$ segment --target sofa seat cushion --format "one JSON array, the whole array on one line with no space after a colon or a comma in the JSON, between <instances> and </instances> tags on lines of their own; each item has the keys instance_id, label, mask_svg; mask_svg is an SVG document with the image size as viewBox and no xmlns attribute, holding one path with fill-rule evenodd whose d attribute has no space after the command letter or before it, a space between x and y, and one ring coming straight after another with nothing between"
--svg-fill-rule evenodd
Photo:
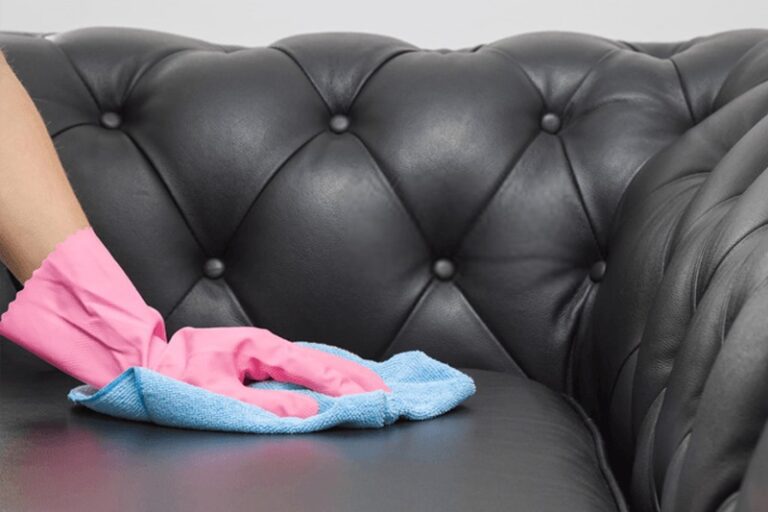
<instances>
[{"instance_id":1,"label":"sofa seat cushion","mask_svg":"<svg viewBox=\"0 0 768 512\"><path fill-rule=\"evenodd\" d=\"M0 373L0 494L9 510L93 510L149 508L161 510L292 510L330 511L457 510L614 511L623 509L602 455L601 440L578 409L567 399L530 380L499 372L466 370L477 382L478 393L452 412L426 422L402 422L380 430L337 429L317 434L286 436L259 436L183 430L112 419L68 403L65 393L77 382L55 370L23 371L5 366Z\"/></svg>"}]
</instances>

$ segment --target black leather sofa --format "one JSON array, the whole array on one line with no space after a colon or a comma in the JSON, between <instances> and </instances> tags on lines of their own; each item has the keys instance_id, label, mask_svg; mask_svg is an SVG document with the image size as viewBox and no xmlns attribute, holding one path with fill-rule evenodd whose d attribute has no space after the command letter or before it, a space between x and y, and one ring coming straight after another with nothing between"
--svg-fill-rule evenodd
<instances>
[{"instance_id":1,"label":"black leather sofa","mask_svg":"<svg viewBox=\"0 0 768 512\"><path fill-rule=\"evenodd\" d=\"M3 341L0 369L0 507L4 510L263 510L362 511L439 510L741 512L768 509L768 238L768 30L732 31L679 43L632 43L573 33L525 34L462 50L423 50L393 38L364 34L315 34L290 37L265 48L245 48L138 29L98 27L53 34L0 32L0 47L41 110L73 185L96 230L148 301L166 316L169 335L183 325L260 325L289 338L337 344L372 359L415 348L466 370L476 379L478 394L450 414L428 422L400 423L379 431L340 429L314 435L264 437L188 431L116 420L70 406L64 395L76 382ZM6 271L0 281L0 293L6 306L20 286Z\"/></svg>"}]
</instances>

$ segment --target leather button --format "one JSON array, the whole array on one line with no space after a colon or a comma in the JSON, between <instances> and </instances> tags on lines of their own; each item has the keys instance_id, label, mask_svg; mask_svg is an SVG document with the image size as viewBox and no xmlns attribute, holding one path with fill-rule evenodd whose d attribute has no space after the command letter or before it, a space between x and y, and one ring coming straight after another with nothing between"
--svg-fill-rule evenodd
<instances>
[{"instance_id":1,"label":"leather button","mask_svg":"<svg viewBox=\"0 0 768 512\"><path fill-rule=\"evenodd\" d=\"M541 128L545 131L549 133L556 133L560 129L561 123L560 117L553 113L546 113L541 120Z\"/></svg>"},{"instance_id":2,"label":"leather button","mask_svg":"<svg viewBox=\"0 0 768 512\"><path fill-rule=\"evenodd\" d=\"M342 133L348 130L350 123L349 119L346 115L337 114L332 117L330 121L330 128L333 132L338 133Z\"/></svg>"},{"instance_id":3,"label":"leather button","mask_svg":"<svg viewBox=\"0 0 768 512\"><path fill-rule=\"evenodd\" d=\"M590 279L594 282L599 282L603 279L606 269L606 263L603 261L599 261L594 263L591 268L589 274Z\"/></svg>"},{"instance_id":4,"label":"leather button","mask_svg":"<svg viewBox=\"0 0 768 512\"><path fill-rule=\"evenodd\" d=\"M450 279L455 273L455 266L450 260L442 258L434 262L432 270L434 274L438 279L445 280Z\"/></svg>"},{"instance_id":5,"label":"leather button","mask_svg":"<svg viewBox=\"0 0 768 512\"><path fill-rule=\"evenodd\" d=\"M101 115L101 123L104 127L113 129L117 128L121 125L122 121L121 116L114 112L106 112Z\"/></svg>"},{"instance_id":6,"label":"leather button","mask_svg":"<svg viewBox=\"0 0 768 512\"><path fill-rule=\"evenodd\" d=\"M225 265L220 259L216 258L209 258L205 263L203 268L203 272L206 277L213 279L219 278L223 274L225 269Z\"/></svg>"}]
</instances>

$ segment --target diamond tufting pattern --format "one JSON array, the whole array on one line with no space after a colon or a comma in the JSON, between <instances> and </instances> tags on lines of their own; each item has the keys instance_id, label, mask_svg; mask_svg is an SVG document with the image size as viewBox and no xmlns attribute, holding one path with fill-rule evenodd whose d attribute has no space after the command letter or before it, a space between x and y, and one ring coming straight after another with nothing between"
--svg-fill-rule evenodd
<instances>
[{"instance_id":1,"label":"diamond tufting pattern","mask_svg":"<svg viewBox=\"0 0 768 512\"><path fill-rule=\"evenodd\" d=\"M397 39L364 34L317 34L289 37L264 48L237 47L138 29L90 28L55 34L0 33L0 47L39 107L69 176L91 222L147 300L167 318L169 335L184 325L260 325L288 338L336 344L370 359L418 348L450 364L522 375L574 396L598 420L620 481L636 510L705 511L736 502L739 485L768 414L766 320L768 269L768 177L768 30L733 31L679 43L630 43L573 33L529 33L462 50L423 50Z\"/></svg>"}]
</instances>

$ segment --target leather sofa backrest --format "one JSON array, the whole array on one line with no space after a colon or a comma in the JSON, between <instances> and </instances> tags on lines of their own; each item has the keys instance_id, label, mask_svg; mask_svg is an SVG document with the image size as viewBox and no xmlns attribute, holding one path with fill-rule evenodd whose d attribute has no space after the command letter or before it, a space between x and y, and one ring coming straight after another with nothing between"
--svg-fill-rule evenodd
<instances>
[{"instance_id":1,"label":"leather sofa backrest","mask_svg":"<svg viewBox=\"0 0 768 512\"><path fill-rule=\"evenodd\" d=\"M766 248L768 140L768 30L735 31L677 44L634 44L569 32L526 34L463 50L423 50L393 38L363 34L316 34L291 37L264 48L219 45L158 32L101 27L56 34L0 33L0 46L41 111L76 192L97 231L147 300L167 318L169 335L183 325L260 325L288 338L334 343L369 358L382 358L403 350L420 349L453 365L521 373L574 396L599 420L620 476L630 489L636 510L700 511L717 509L735 493L768 414Z\"/></svg>"}]
</instances>

